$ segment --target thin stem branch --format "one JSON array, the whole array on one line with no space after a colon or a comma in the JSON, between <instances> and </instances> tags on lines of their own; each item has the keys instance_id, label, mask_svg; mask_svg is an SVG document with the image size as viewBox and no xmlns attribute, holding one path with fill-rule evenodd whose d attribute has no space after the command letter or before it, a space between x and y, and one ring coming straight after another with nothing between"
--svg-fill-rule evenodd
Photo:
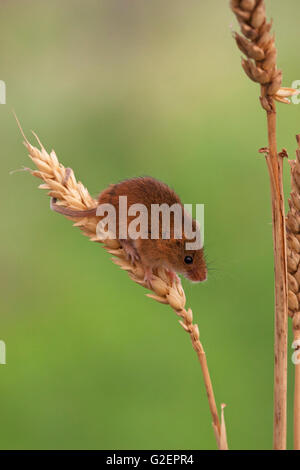
<instances>
[{"instance_id":1,"label":"thin stem branch","mask_svg":"<svg viewBox=\"0 0 300 470\"><path fill-rule=\"evenodd\" d=\"M228 446L224 416L224 407L227 405L221 405L221 422L220 422L216 405L213 388L208 368L205 351L202 349L201 353L197 351L198 358L201 366L203 376L208 400L211 414L212 415L214 432L219 450L228 450Z\"/></svg>"},{"instance_id":2,"label":"thin stem branch","mask_svg":"<svg viewBox=\"0 0 300 470\"><path fill-rule=\"evenodd\" d=\"M209 372L205 351L199 337L199 332L198 325L194 324L192 310L183 308L182 310L176 312L182 319L180 323L184 330L189 333L193 348L197 354L201 368L209 405L210 411L212 418L212 423L219 451L220 450L228 450L228 445L227 440L225 423L223 410L225 405L222 405L221 417L221 421L220 421L216 403L211 378Z\"/></svg>"},{"instance_id":3,"label":"thin stem branch","mask_svg":"<svg viewBox=\"0 0 300 470\"><path fill-rule=\"evenodd\" d=\"M274 426L273 445L275 450L282 450L286 449L286 431L287 383L287 338L288 334L287 323L287 279L286 256L286 238L283 187L282 184L282 166L281 157L277 154L276 131L276 116L275 105L273 101L272 106L272 111L267 113L269 151L266 158L270 178L273 228L274 260L275 284L275 331L274 358L275 362L274 367Z\"/></svg>"},{"instance_id":4,"label":"thin stem branch","mask_svg":"<svg viewBox=\"0 0 300 470\"><path fill-rule=\"evenodd\" d=\"M197 355L201 366L203 377L207 395L209 406L213 421L214 426L218 431L219 435L221 431L221 424L219 418L216 404L214 394L213 388L208 368L205 351L203 350L200 352L197 351Z\"/></svg>"}]
</instances>

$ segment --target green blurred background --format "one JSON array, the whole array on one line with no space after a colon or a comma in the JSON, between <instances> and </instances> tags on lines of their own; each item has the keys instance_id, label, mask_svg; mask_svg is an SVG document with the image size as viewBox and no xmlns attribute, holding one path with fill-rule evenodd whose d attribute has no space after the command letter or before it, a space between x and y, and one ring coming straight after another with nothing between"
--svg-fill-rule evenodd
<instances>
[{"instance_id":1,"label":"green blurred background","mask_svg":"<svg viewBox=\"0 0 300 470\"><path fill-rule=\"evenodd\" d=\"M230 28L237 26L226 1L173 0L29 1L1 1L0 35L1 53L1 77L7 85L7 104L0 106L2 132L1 137L1 321L0 338L7 343L7 365L0 366L0 448L5 449L159 449L214 449L215 443L204 386L194 350L171 309L145 298L145 292L116 267L101 247L88 241L69 221L50 211L47 194L37 190L38 181L25 172L9 175L9 171L30 164L11 111L15 110L27 134L34 128L48 150L55 149L60 160L74 171L94 195L111 183L130 176L151 175L173 186L185 203L205 203L205 229L206 249L211 268L208 282L199 286L183 281L207 354L218 404L225 401L229 446L233 449L263 449L272 447L273 355L273 271L271 220L268 176L264 159L257 150L266 144L266 122L258 100L259 88L245 77ZM268 15L274 19L280 66L284 71L284 86L300 78L298 51L300 2L267 1ZM299 106L278 105L279 117L278 144L294 156L295 134L300 132ZM292 443L292 364L289 358L289 447ZM289 191L288 163L285 164L285 190Z\"/></svg>"}]
</instances>

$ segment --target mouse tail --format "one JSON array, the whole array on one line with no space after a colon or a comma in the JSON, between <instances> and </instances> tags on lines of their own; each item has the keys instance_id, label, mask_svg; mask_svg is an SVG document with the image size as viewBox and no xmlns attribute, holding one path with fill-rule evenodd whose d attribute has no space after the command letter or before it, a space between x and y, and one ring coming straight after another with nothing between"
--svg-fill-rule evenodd
<instances>
[{"instance_id":1,"label":"mouse tail","mask_svg":"<svg viewBox=\"0 0 300 470\"><path fill-rule=\"evenodd\" d=\"M56 204L56 198L51 198L50 201L50 209L60 214L68 217L77 218L82 218L90 216L96 216L96 212L97 208L95 208L84 210L75 210L68 208L68 207Z\"/></svg>"}]
</instances>

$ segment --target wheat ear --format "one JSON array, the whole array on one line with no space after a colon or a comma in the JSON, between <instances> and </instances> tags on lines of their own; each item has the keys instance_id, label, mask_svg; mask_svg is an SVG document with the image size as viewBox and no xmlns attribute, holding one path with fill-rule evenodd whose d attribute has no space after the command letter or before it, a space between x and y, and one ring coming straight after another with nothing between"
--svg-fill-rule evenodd
<instances>
[{"instance_id":1,"label":"wheat ear","mask_svg":"<svg viewBox=\"0 0 300 470\"><path fill-rule=\"evenodd\" d=\"M297 90L281 87L282 73L277 67L276 62L277 52L274 38L271 34L271 23L266 21L265 4L263 0L231 0L231 9L235 14L240 25L242 35L234 32L234 37L239 48L247 58L242 58L242 67L250 79L260 84L260 102L267 114L268 140L268 148L263 150L265 154L270 180L272 211L275 283L275 333L274 356L274 432L273 439L274 449L286 449L286 418L287 396L287 280L286 253L286 240L284 202L282 179L282 155L277 153L276 132L276 113L275 100L280 102L289 103L288 97L298 93Z\"/></svg>"},{"instance_id":2,"label":"wheat ear","mask_svg":"<svg viewBox=\"0 0 300 470\"><path fill-rule=\"evenodd\" d=\"M218 448L223 451L228 449L224 416L224 405L221 406L221 421L219 417L205 352L199 337L199 330L198 325L193 323L193 314L191 309L185 309L186 299L183 288L179 279L172 279L167 271L159 268L155 273L153 281L151 282L152 292L147 296L161 303L170 305L180 319L179 322L183 329L189 334L192 345L197 355L201 367L212 419L212 423ZM39 188L48 190L48 195L57 199L57 203L71 209L82 210L97 207L97 201L91 197L87 189L81 182L77 182L73 171L64 167L59 161L54 150L49 155L35 134L41 148L39 149L30 144L19 125L24 139L24 144L28 151L31 159L36 166L38 170L30 170L31 174L43 180ZM145 272L143 265L137 261L134 265L128 260L118 240L114 239L99 240L96 230L99 219L95 217L83 217L82 219L67 217L69 219L75 221L74 226L79 227L83 233L93 241L104 244L105 249L114 256L113 260L121 269L125 270L133 281L148 288L144 280Z\"/></svg>"},{"instance_id":3,"label":"wheat ear","mask_svg":"<svg viewBox=\"0 0 300 470\"><path fill-rule=\"evenodd\" d=\"M297 135L298 148L296 151L296 160L289 161L291 168L291 192L289 201L289 211L286 218L287 238L287 256L288 278L288 302L289 314L292 319L293 333L296 351L299 352L300 348L299 344L300 340L300 135ZM300 363L295 363L294 407L294 450L300 450ZM299 360L299 354L297 359Z\"/></svg>"},{"instance_id":4,"label":"wheat ear","mask_svg":"<svg viewBox=\"0 0 300 470\"><path fill-rule=\"evenodd\" d=\"M234 31L234 37L239 48L247 58L242 58L242 67L249 78L253 81L261 84L261 93L260 100L263 107L267 112L275 111L273 100L286 103L291 102L287 98L298 93L298 91L290 88L281 87L282 77L282 71L277 69L276 61L277 55L277 51L275 45L275 39L271 32L272 23L266 21L265 5L264 0L231 0L231 7L236 16L241 28L242 36Z\"/></svg>"}]
</instances>

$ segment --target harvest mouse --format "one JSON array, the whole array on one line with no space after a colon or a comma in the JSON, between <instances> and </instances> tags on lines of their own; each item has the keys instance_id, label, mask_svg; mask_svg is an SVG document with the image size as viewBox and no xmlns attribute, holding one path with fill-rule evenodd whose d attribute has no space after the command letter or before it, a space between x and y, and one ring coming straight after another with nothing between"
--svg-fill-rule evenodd
<instances>
[{"instance_id":1,"label":"harvest mouse","mask_svg":"<svg viewBox=\"0 0 300 470\"><path fill-rule=\"evenodd\" d=\"M99 207L87 210L73 210L57 204L55 199L51 199L51 208L55 211L68 217L96 217L100 212L96 212L101 204L111 204L116 210L116 237L132 262L140 261L145 269L145 280L150 285L154 269L164 267L174 276L178 273L183 275L191 281L196 282L206 281L207 269L202 246L197 249L186 249L186 242L191 240L187 237L183 217L186 212L177 194L166 184L151 177L136 177L113 184L99 194L98 200ZM119 216L120 196L126 196L128 208L136 204L143 205L146 209L148 221L147 232L138 238L132 238L129 233L120 233L125 228L120 225ZM181 221L182 231L182 238L175 238L175 215L171 214L168 236L162 231L160 214L159 234L155 239L151 238L151 211L152 205L161 205L166 203L170 208L174 203L182 208L182 217ZM200 233L197 223L189 215L194 233ZM126 213L126 228L135 217ZM99 221L104 218L99 215Z\"/></svg>"}]
</instances>

